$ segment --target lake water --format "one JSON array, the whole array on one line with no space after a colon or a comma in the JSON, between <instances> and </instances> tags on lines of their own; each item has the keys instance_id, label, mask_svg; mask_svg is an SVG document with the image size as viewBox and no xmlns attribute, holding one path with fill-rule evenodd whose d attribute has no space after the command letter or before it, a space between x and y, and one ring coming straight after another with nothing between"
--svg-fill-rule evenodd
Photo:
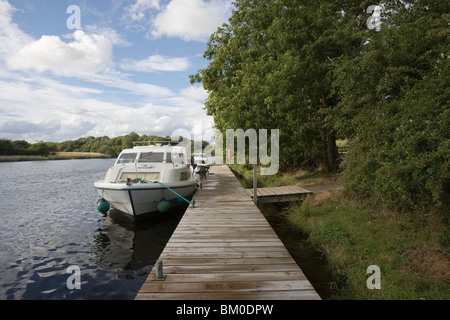
<instances>
[{"instance_id":1,"label":"lake water","mask_svg":"<svg viewBox=\"0 0 450 320\"><path fill-rule=\"evenodd\" d=\"M173 212L169 216L154 218L136 223L119 212L111 211L107 216L96 211L95 204L98 195L93 187L93 181L102 179L113 160L109 159L36 161L0 163L0 299L134 299L141 286L174 230L186 208ZM67 273L67 268L74 265L80 267L81 289L68 289L66 282L73 273Z\"/></svg>"}]
</instances>

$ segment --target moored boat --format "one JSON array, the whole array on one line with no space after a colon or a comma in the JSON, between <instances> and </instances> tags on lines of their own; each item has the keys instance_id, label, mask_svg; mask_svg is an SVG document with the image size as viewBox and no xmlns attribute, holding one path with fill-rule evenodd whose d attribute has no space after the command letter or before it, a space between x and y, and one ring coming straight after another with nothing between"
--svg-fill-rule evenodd
<instances>
[{"instance_id":1,"label":"moored boat","mask_svg":"<svg viewBox=\"0 0 450 320\"><path fill-rule=\"evenodd\" d=\"M190 200L194 193L198 182L188 160L188 155L186 147L156 144L154 145L136 145L132 148L123 150L119 155L113 166L109 168L103 180L94 183L100 198L109 203L113 209L114 208L136 218L147 216L159 212L167 212L173 207L188 202L194 204Z\"/></svg>"}]
</instances>

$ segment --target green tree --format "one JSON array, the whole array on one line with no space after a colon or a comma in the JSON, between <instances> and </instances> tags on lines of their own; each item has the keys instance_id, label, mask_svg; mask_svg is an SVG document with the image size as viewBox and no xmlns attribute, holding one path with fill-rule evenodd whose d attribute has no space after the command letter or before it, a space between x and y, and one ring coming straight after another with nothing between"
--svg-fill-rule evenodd
<instances>
[{"instance_id":1,"label":"green tree","mask_svg":"<svg viewBox=\"0 0 450 320\"><path fill-rule=\"evenodd\" d=\"M40 141L36 143L35 143L30 146L30 152L31 150L34 154L39 155L48 156L50 152L50 150L48 146L45 142L41 141Z\"/></svg>"},{"instance_id":2,"label":"green tree","mask_svg":"<svg viewBox=\"0 0 450 320\"><path fill-rule=\"evenodd\" d=\"M335 107L337 100L332 90L334 63L335 59L347 53L354 40L350 31L355 23L354 14L360 6L357 1L342 1L338 3L334 1L273 1L241 0L235 2L235 9L228 23L219 28L210 38L204 57L210 61L209 65L191 77L191 82L201 82L209 94L205 106L208 114L213 115L217 128L222 131L228 128L256 129L265 128L280 128L281 164L287 167L306 165L315 166L320 162L325 170L334 170L339 166L340 161L336 145L336 135L332 123L326 120L328 112Z\"/></svg>"},{"instance_id":3,"label":"green tree","mask_svg":"<svg viewBox=\"0 0 450 320\"><path fill-rule=\"evenodd\" d=\"M134 132L132 132L122 137L122 149L128 148L132 148L134 144L132 143L138 141L139 137L139 135Z\"/></svg>"},{"instance_id":4,"label":"green tree","mask_svg":"<svg viewBox=\"0 0 450 320\"><path fill-rule=\"evenodd\" d=\"M58 151L58 148L57 143L53 142L46 142L46 143L48 147L49 153L54 153Z\"/></svg>"},{"instance_id":5,"label":"green tree","mask_svg":"<svg viewBox=\"0 0 450 320\"><path fill-rule=\"evenodd\" d=\"M449 2L433 1L386 1L383 21L380 30L367 30L365 40L358 54L341 60L335 72L335 87L340 99L334 112L336 127L351 139L344 171L347 191L351 194L381 204L386 207L403 211L412 210L430 210L445 211L450 197L450 134L449 107L450 95L448 42Z\"/></svg>"},{"instance_id":6,"label":"green tree","mask_svg":"<svg viewBox=\"0 0 450 320\"><path fill-rule=\"evenodd\" d=\"M11 140L5 139L0 139L0 155L10 155L14 154L14 146Z\"/></svg>"},{"instance_id":7,"label":"green tree","mask_svg":"<svg viewBox=\"0 0 450 320\"><path fill-rule=\"evenodd\" d=\"M30 147L30 143L24 140L17 140L12 142L14 146L14 150L15 148L16 152L21 152L26 153L27 149Z\"/></svg>"}]
</instances>

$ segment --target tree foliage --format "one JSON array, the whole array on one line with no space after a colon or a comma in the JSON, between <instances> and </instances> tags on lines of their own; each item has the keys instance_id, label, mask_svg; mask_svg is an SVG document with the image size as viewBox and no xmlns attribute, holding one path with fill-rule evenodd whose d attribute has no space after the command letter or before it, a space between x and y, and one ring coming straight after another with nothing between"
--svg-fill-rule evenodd
<instances>
[{"instance_id":1,"label":"tree foliage","mask_svg":"<svg viewBox=\"0 0 450 320\"><path fill-rule=\"evenodd\" d=\"M39 141L38 143L31 144L23 140L12 141L7 139L0 139L0 155L42 155L46 156L51 153L62 152L90 152L101 153L111 157L116 157L125 148L129 148L133 147L133 142L142 141L171 141L171 137L161 137L153 135L139 135L133 132L126 135L112 138L105 136L96 138L92 136L80 138L76 140L65 141L60 143Z\"/></svg>"},{"instance_id":2,"label":"tree foliage","mask_svg":"<svg viewBox=\"0 0 450 320\"><path fill-rule=\"evenodd\" d=\"M351 11L357 1L343 1L337 5L335 1L273 1L241 0L234 3L236 7L228 24L223 25L211 36L204 57L210 61L209 65L191 77L191 82L202 82L209 95L205 105L208 114L213 115L217 128L222 131L228 128L280 129L281 165L286 167L305 166L316 166L321 163L324 169L331 170L338 168L339 160L335 141L336 137L332 124L325 121L327 113L335 106L337 102L332 94L332 74L335 67L333 60L346 53L354 40L348 31L354 20ZM343 9L349 13L343 14Z\"/></svg>"},{"instance_id":3,"label":"tree foliage","mask_svg":"<svg viewBox=\"0 0 450 320\"><path fill-rule=\"evenodd\" d=\"M336 169L339 163L335 140L339 137L348 141L349 147L343 167L347 193L396 210L448 210L450 182L449 163L450 152L449 85L449 1L431 0L382 0L381 23L376 29L369 29L367 22L374 18L368 9L373 1L289 0L280 1L237 0L230 20L211 35L204 56L210 64L191 77L191 82L201 82L209 94L205 108L214 118L217 128L222 131L228 128L280 129L280 163L283 168L314 167L320 164L327 170Z\"/></svg>"},{"instance_id":4,"label":"tree foliage","mask_svg":"<svg viewBox=\"0 0 450 320\"><path fill-rule=\"evenodd\" d=\"M432 209L443 212L448 209L448 200L450 196L450 165L449 54L448 3L433 1L412 1L406 2L388 1L385 5L384 19L380 30L368 32L366 42L357 56L339 61L334 85L341 99L335 109L334 123L349 139L350 145L345 167L346 189L351 194L400 211L417 210L428 211Z\"/></svg>"},{"instance_id":5,"label":"tree foliage","mask_svg":"<svg viewBox=\"0 0 450 320\"><path fill-rule=\"evenodd\" d=\"M164 137L153 135L138 135L135 131L126 135L110 138L108 136L98 137L89 136L73 140L56 143L57 142L45 142L41 141L31 144L23 140L12 141L7 139L0 139L0 155L41 155L46 156L60 152L82 152L101 153L109 157L117 157L122 150L128 148L132 148L135 142L167 142L176 143L180 142L184 143L190 141L191 149L191 153L194 153L194 144L201 144L203 150L210 144L205 141L197 142L184 137Z\"/></svg>"}]
</instances>

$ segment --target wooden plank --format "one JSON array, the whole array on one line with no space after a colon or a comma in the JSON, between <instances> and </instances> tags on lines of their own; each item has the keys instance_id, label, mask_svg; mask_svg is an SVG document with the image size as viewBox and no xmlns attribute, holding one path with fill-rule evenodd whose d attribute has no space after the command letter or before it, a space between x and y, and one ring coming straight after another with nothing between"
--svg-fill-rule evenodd
<instances>
[{"instance_id":1,"label":"wooden plank","mask_svg":"<svg viewBox=\"0 0 450 320\"><path fill-rule=\"evenodd\" d=\"M260 265L267 264L265 265L277 264L292 263L291 257L277 257L249 258L235 258L221 257L217 258L209 257L202 257L196 258L192 257L184 258L175 258L167 257L163 260L164 266L193 265L202 265L200 266L217 265L247 264L256 265Z\"/></svg>"},{"instance_id":2,"label":"wooden plank","mask_svg":"<svg viewBox=\"0 0 450 320\"><path fill-rule=\"evenodd\" d=\"M228 292L222 293L224 292L201 293L197 292L193 293L186 292L180 293L141 293L135 298L138 300L225 300L279 300L319 300L316 292L312 290L297 290L299 291L289 290L290 291L256 292L247 292L243 291L230 293Z\"/></svg>"},{"instance_id":3,"label":"wooden plank","mask_svg":"<svg viewBox=\"0 0 450 320\"><path fill-rule=\"evenodd\" d=\"M303 190L297 189L297 187L295 186L287 186L283 188L283 193L289 195L299 194L303 194L304 193Z\"/></svg>"},{"instance_id":4,"label":"wooden plank","mask_svg":"<svg viewBox=\"0 0 450 320\"><path fill-rule=\"evenodd\" d=\"M220 230L214 230L214 228L209 228L204 231L196 231L192 232L186 231L180 231L172 237L211 237L212 240L214 236L215 237L222 237L227 238L229 237L236 238L242 235L241 231L235 227L228 230L218 229ZM273 234L267 230L262 229L258 230L251 229L246 234L246 238L261 237L269 237L273 239ZM260 228L262 227L257 227Z\"/></svg>"},{"instance_id":5,"label":"wooden plank","mask_svg":"<svg viewBox=\"0 0 450 320\"><path fill-rule=\"evenodd\" d=\"M228 248L251 247L255 248L259 247L274 248L284 248L269 238L257 238L253 241L253 238L238 239L236 240L227 238L220 242L215 239L210 240L203 238L174 238L174 240L170 242L171 247L178 247L201 248ZM250 243L248 242L256 242L254 243Z\"/></svg>"},{"instance_id":6,"label":"wooden plank","mask_svg":"<svg viewBox=\"0 0 450 320\"><path fill-rule=\"evenodd\" d=\"M256 291L275 291L298 290L314 290L308 280L287 280L265 281L259 280L261 281L230 281L184 282L157 281L147 282L144 283L141 289L142 292L152 292L157 291L161 293L191 292L199 292L203 293L212 292L227 292L231 295L236 292L243 291L249 292Z\"/></svg>"},{"instance_id":7,"label":"wooden plank","mask_svg":"<svg viewBox=\"0 0 450 320\"><path fill-rule=\"evenodd\" d=\"M273 193L267 188L262 188L258 189L258 196L260 192L261 194L261 196L265 196L266 195L270 196Z\"/></svg>"},{"instance_id":8,"label":"wooden plank","mask_svg":"<svg viewBox=\"0 0 450 320\"><path fill-rule=\"evenodd\" d=\"M297 201L301 201L305 199L307 195L313 193L297 186L287 186L283 187L259 188L258 191L258 203L267 203L282 202ZM254 198L253 197L252 189L246 189L246 193L250 198Z\"/></svg>"},{"instance_id":9,"label":"wooden plank","mask_svg":"<svg viewBox=\"0 0 450 320\"><path fill-rule=\"evenodd\" d=\"M293 194L301 193L305 193L304 189L302 189L296 186L286 186L286 192Z\"/></svg>"},{"instance_id":10,"label":"wooden plank","mask_svg":"<svg viewBox=\"0 0 450 320\"><path fill-rule=\"evenodd\" d=\"M167 247L166 247L164 251L161 255L162 257L166 254L173 253L182 253L188 255L198 253L212 254L225 253L229 253L242 254L255 252L258 253L260 252L270 254L270 253L279 252L284 253L286 257L290 255L285 251L281 251L279 247L268 247L264 246L258 247L251 246L253 247L189 247L189 250L186 249L186 246L182 246L178 247L172 245Z\"/></svg>"},{"instance_id":11,"label":"wooden plank","mask_svg":"<svg viewBox=\"0 0 450 320\"><path fill-rule=\"evenodd\" d=\"M299 195L299 196L313 193L303 188L296 186L283 186L281 187L274 187L262 188L258 188L258 196L265 197L277 196L288 195ZM245 192L248 196L253 197L253 189L245 189Z\"/></svg>"},{"instance_id":12,"label":"wooden plank","mask_svg":"<svg viewBox=\"0 0 450 320\"><path fill-rule=\"evenodd\" d=\"M172 274L168 277L166 277L165 282L172 282L176 283L187 282L219 282L242 281L265 281L288 280L306 280L306 276L300 271L282 271L276 272L263 272L241 273L223 273L193 274Z\"/></svg>"},{"instance_id":13,"label":"wooden plank","mask_svg":"<svg viewBox=\"0 0 450 320\"><path fill-rule=\"evenodd\" d=\"M234 273L242 273L265 272L295 271L298 271L299 269L298 265L294 263L288 264L257 265L244 264L238 265L239 264L225 265L213 265L209 266L195 265L188 265L170 266L164 267L164 274L168 275L173 274L205 274L221 272ZM152 272L148 277L146 282L151 281L154 275Z\"/></svg>"},{"instance_id":14,"label":"wooden plank","mask_svg":"<svg viewBox=\"0 0 450 320\"><path fill-rule=\"evenodd\" d=\"M227 231L240 230L238 227L234 226L212 225L214 226L208 225L203 226L205 227L196 226L192 227L190 226L186 226L186 224L183 224L183 226L178 225L177 229L177 233L190 233L197 232L201 233L215 231ZM272 232L272 229L268 226L248 226L248 230L251 232L265 231L266 232Z\"/></svg>"},{"instance_id":15,"label":"wooden plank","mask_svg":"<svg viewBox=\"0 0 450 320\"><path fill-rule=\"evenodd\" d=\"M173 258L193 258L191 259L200 258L225 258L223 259L240 258L242 259L247 258L283 258L290 257L285 252L281 251L259 251L237 252L233 251L231 252L218 252L216 251L210 252L202 250L193 250L198 248L194 248L189 250L189 254L184 251L176 252L166 252L160 256L160 259Z\"/></svg>"},{"instance_id":16,"label":"wooden plank","mask_svg":"<svg viewBox=\"0 0 450 320\"><path fill-rule=\"evenodd\" d=\"M196 206L188 208L160 257L166 277L166 281L152 281L155 271L151 272L135 299L179 299L183 300L196 299L244 300L269 299L321 299L279 239L267 221L249 196L252 192L241 187L232 173L225 165L211 168L213 174L203 181L203 188L198 190L195 196ZM273 188L267 188L260 193L268 197L281 191ZM283 192L289 192L286 188Z\"/></svg>"}]
</instances>

